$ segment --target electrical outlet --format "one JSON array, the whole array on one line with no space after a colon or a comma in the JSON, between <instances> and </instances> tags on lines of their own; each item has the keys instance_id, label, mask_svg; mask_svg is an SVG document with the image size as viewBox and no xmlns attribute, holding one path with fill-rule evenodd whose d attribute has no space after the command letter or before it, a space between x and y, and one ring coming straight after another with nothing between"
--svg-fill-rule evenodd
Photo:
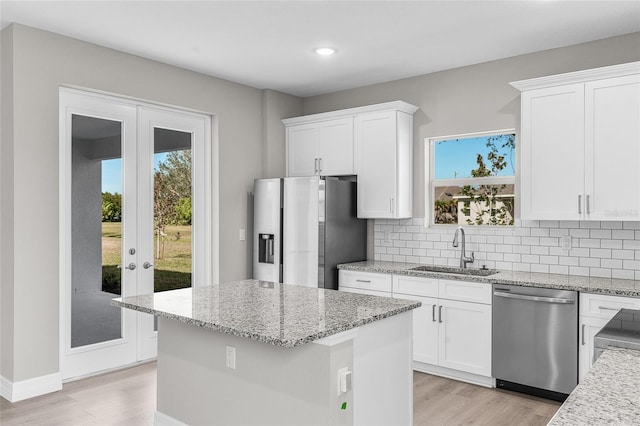
<instances>
[{"instance_id":1,"label":"electrical outlet","mask_svg":"<svg viewBox=\"0 0 640 426\"><path fill-rule=\"evenodd\" d=\"M245 241L246 239L246 233L245 229L240 229L239 232L239 240L241 241Z\"/></svg>"},{"instance_id":2,"label":"electrical outlet","mask_svg":"<svg viewBox=\"0 0 640 426\"><path fill-rule=\"evenodd\" d=\"M560 247L567 250L571 249L572 239L571 241L571 236L561 236L560 241Z\"/></svg>"},{"instance_id":3,"label":"electrical outlet","mask_svg":"<svg viewBox=\"0 0 640 426\"><path fill-rule=\"evenodd\" d=\"M232 346L226 346L226 367L230 368L231 369L236 369L236 348Z\"/></svg>"},{"instance_id":4,"label":"electrical outlet","mask_svg":"<svg viewBox=\"0 0 640 426\"><path fill-rule=\"evenodd\" d=\"M390 233L390 231L384 231L384 242L388 242L387 243L391 242Z\"/></svg>"}]
</instances>

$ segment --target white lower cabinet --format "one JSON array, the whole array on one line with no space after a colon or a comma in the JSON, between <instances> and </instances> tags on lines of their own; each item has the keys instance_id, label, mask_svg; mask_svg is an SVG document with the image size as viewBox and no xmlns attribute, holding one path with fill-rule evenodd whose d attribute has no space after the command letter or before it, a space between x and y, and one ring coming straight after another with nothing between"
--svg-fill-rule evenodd
<instances>
[{"instance_id":1,"label":"white lower cabinet","mask_svg":"<svg viewBox=\"0 0 640 426\"><path fill-rule=\"evenodd\" d=\"M640 298L584 293L580 293L580 325L579 336L580 340L579 351L579 382L582 382L586 374L590 369L593 364L594 346L594 337L620 309L624 308L629 309L640 309Z\"/></svg>"},{"instance_id":2,"label":"white lower cabinet","mask_svg":"<svg viewBox=\"0 0 640 426\"><path fill-rule=\"evenodd\" d=\"M452 280L443 280L393 275L393 297L421 301L423 306L413 311L414 369L442 375L485 385L491 385L491 380L485 380L491 377L491 286L487 284ZM456 294L455 299L438 297L438 296ZM468 288L466 292L458 292L461 287Z\"/></svg>"},{"instance_id":3,"label":"white lower cabinet","mask_svg":"<svg viewBox=\"0 0 640 426\"><path fill-rule=\"evenodd\" d=\"M391 275L387 274L353 271L339 270L338 285L341 291L387 297L392 297L392 284Z\"/></svg>"}]
</instances>

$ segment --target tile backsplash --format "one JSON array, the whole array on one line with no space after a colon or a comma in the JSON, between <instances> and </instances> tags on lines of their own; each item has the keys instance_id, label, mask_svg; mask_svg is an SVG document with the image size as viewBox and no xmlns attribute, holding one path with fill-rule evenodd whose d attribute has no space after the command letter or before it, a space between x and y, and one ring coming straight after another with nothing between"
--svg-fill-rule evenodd
<instances>
[{"instance_id":1,"label":"tile backsplash","mask_svg":"<svg viewBox=\"0 0 640 426\"><path fill-rule=\"evenodd\" d=\"M531 221L517 220L514 227L496 228L465 226L467 256L473 250L476 260L472 266L494 268L503 270L524 271L640 280L640 222L554 221ZM456 226L424 227L424 218L407 219L375 219L374 224L374 259L379 260L454 266L459 266L460 248L451 246ZM571 249L560 248L562 236L571 236Z\"/></svg>"}]
</instances>

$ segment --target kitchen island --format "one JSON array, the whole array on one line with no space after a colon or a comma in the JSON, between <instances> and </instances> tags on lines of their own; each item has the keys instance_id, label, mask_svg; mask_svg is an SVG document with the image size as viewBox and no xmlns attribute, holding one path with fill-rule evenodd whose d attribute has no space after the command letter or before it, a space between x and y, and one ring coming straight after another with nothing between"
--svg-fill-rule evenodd
<instances>
[{"instance_id":1,"label":"kitchen island","mask_svg":"<svg viewBox=\"0 0 640 426\"><path fill-rule=\"evenodd\" d=\"M412 424L412 310L420 306L418 302L252 280L247 280L205 287L198 287L116 299L114 305L158 316L158 374L156 424L269 424L290 425Z\"/></svg>"}]
</instances>

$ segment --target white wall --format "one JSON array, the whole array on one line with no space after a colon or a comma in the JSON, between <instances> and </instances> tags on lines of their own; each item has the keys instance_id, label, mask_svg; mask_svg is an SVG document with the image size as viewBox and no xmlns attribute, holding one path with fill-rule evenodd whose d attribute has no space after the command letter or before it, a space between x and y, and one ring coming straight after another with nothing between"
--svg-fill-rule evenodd
<instances>
[{"instance_id":1,"label":"white wall","mask_svg":"<svg viewBox=\"0 0 640 426\"><path fill-rule=\"evenodd\" d=\"M426 263L455 264L456 253L450 247L454 227L423 228L425 207L424 138L514 128L519 132L520 122L520 93L508 83L518 80L640 60L640 32L627 35L551 50L370 86L304 99L304 114L310 114L394 100L402 100L420 106L414 117L414 192L413 221L377 220L369 228L369 258ZM470 232L471 249L476 251L480 262L503 269L564 273L583 275L640 279L640 234L635 223L575 222L542 222L518 220L514 229L506 230L477 229ZM559 235L574 235L574 250L559 252ZM384 230L392 233L391 242L384 242Z\"/></svg>"},{"instance_id":2,"label":"white wall","mask_svg":"<svg viewBox=\"0 0 640 426\"><path fill-rule=\"evenodd\" d=\"M59 257L58 210L58 92L60 85L71 85L214 114L213 134L218 136L219 170L213 170L220 187L219 217L220 259L220 281L248 278L251 252L248 241L239 241L238 230L247 227L250 206L248 202L254 179L262 175L262 129L264 116L261 90L226 81L21 25L11 25L2 31L2 86L1 207L2 256L0 260L2 307L2 377L16 382L57 372L59 364L58 331Z\"/></svg>"}]
</instances>

